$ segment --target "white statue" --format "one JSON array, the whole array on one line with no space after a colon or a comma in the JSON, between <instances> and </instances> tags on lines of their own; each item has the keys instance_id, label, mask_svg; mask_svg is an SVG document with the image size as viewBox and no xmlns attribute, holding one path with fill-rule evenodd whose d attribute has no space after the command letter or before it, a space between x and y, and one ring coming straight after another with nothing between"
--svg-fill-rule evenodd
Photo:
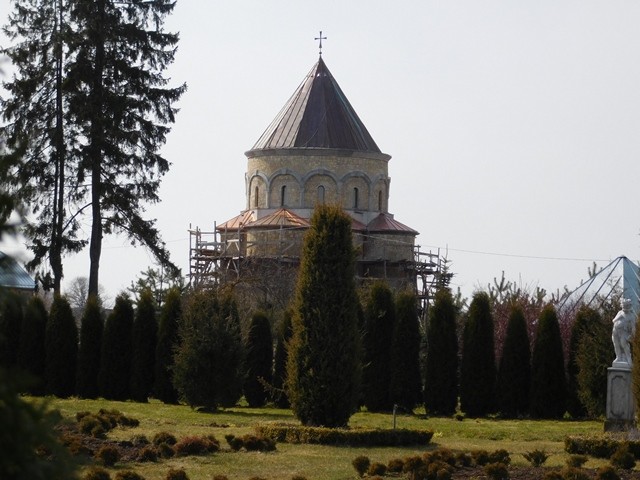
<instances>
[{"instance_id":1,"label":"white statue","mask_svg":"<svg viewBox=\"0 0 640 480\"><path fill-rule=\"evenodd\" d=\"M622 303L622 309L616 315L613 320L612 339L614 346L616 357L613 363L622 363L631 366L632 362L630 345L635 331L635 319L631 309L631 300L625 298Z\"/></svg>"}]
</instances>

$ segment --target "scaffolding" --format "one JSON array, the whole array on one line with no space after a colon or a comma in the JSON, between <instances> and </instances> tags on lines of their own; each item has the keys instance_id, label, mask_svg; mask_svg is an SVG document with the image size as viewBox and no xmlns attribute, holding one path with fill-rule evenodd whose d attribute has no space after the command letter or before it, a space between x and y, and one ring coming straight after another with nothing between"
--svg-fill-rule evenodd
<instances>
[{"instance_id":1,"label":"scaffolding","mask_svg":"<svg viewBox=\"0 0 640 480\"><path fill-rule=\"evenodd\" d=\"M248 242L240 226L237 230L220 232L214 225L213 231L204 231L199 228L189 228L189 285L194 288L215 288L228 282L236 282L241 280L244 272L248 275L256 270L259 262L261 270L272 272L274 278L278 278L282 268L298 267L300 259L294 255L286 255L293 248L291 243L282 240L282 234L279 241L267 242L263 245L256 242ZM391 262L385 259L371 260L357 260L359 272L369 272L369 266L378 266L373 275L358 275L358 282L363 283L380 279L389 279L388 268L392 267L397 271L402 271L402 275L406 282L413 285L419 302L421 319L426 322L428 310L437 289L443 283L443 264L439 249L435 252L422 252L419 245L412 245L413 256L411 260ZM269 256L246 255L247 249L253 246L263 250L267 243L277 244L277 254ZM265 270L267 263L270 270Z\"/></svg>"}]
</instances>

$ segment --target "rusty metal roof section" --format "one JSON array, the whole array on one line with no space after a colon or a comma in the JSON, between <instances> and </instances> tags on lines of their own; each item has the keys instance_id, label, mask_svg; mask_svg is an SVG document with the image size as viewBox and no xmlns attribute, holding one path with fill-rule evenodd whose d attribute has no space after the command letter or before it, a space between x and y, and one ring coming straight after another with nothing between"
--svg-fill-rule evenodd
<instances>
[{"instance_id":1,"label":"rusty metal roof section","mask_svg":"<svg viewBox=\"0 0 640 480\"><path fill-rule=\"evenodd\" d=\"M284 208L282 208L266 216L252 222L245 226L248 228L272 228L276 227L293 228L308 228L310 225L309 221Z\"/></svg>"},{"instance_id":2,"label":"rusty metal roof section","mask_svg":"<svg viewBox=\"0 0 640 480\"><path fill-rule=\"evenodd\" d=\"M367 225L367 229L371 232L398 233L407 233L415 235L418 235L419 232L409 227L394 219L392 215L387 213L381 213L376 217Z\"/></svg>"},{"instance_id":3,"label":"rusty metal roof section","mask_svg":"<svg viewBox=\"0 0 640 480\"><path fill-rule=\"evenodd\" d=\"M243 212L239 215L217 226L216 230L220 231L229 230L236 230L241 229L247 224L253 221L253 212L250 210L248 210Z\"/></svg>"},{"instance_id":4,"label":"rusty metal roof section","mask_svg":"<svg viewBox=\"0 0 640 480\"><path fill-rule=\"evenodd\" d=\"M251 150L303 148L325 148L382 153L326 66L321 57L280 112Z\"/></svg>"}]
</instances>

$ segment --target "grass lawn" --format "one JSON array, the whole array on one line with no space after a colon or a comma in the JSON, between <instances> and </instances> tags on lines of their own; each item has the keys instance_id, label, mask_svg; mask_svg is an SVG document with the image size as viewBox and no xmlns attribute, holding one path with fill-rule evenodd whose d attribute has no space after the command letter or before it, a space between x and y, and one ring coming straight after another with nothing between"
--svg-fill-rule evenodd
<instances>
[{"instance_id":1,"label":"grass lawn","mask_svg":"<svg viewBox=\"0 0 640 480\"><path fill-rule=\"evenodd\" d=\"M262 422L296 422L290 410L238 408L229 409L215 413L201 413L184 406L172 406L153 401L147 404L99 400L51 399L51 406L61 411L64 417L74 421L77 411L97 412L101 408L119 411L140 421L139 427L112 430L107 437L116 440L129 440L135 435L144 435L150 439L158 432L167 431L179 438L183 436L213 434L220 440L222 451L206 457L185 457L161 460L156 463L138 463L116 464L116 468L110 469L113 479L117 470L132 469L144 476L146 480L164 480L170 468L184 468L190 480L211 480L214 475L226 475L229 479L248 480L252 477L261 477L272 480L289 479L294 475L300 475L310 480L336 480L358 478L350 462L358 455L366 455L373 461L387 463L390 459L423 453L426 449L441 446L457 451L506 449L510 453L513 465L529 465L521 454L536 449L543 449L551 455L545 466L564 465L567 456L564 452L564 439L566 435L599 434L603 431L603 422L589 421L554 421L467 419L460 421L448 418L423 418L416 416L397 416L397 428L433 430L434 436L429 447L395 448L355 448L307 445L278 444L275 452L266 453L248 452L231 452L223 437L227 434L242 435L253 432L253 425ZM392 415L361 412L351 417L350 426L388 428L393 426ZM594 467L603 463L592 458L585 467Z\"/></svg>"}]
</instances>

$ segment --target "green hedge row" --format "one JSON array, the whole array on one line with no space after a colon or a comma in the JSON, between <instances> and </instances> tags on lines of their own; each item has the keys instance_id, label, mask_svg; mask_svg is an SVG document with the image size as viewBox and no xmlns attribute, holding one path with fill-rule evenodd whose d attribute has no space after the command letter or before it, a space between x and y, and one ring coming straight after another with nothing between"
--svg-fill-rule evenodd
<instances>
[{"instance_id":1,"label":"green hedge row","mask_svg":"<svg viewBox=\"0 0 640 480\"><path fill-rule=\"evenodd\" d=\"M605 436L601 437L570 436L565 438L565 452L572 454L579 454L592 456L598 458L610 458L613 453L615 453L622 444L628 444L629 452L633 454L636 459L640 459L640 441L618 440L614 438Z\"/></svg>"},{"instance_id":2,"label":"green hedge row","mask_svg":"<svg viewBox=\"0 0 640 480\"><path fill-rule=\"evenodd\" d=\"M433 436L433 432L425 430L391 429L366 429L362 428L344 429L317 427L309 427L279 423L266 423L255 426L256 435L270 438L277 442L303 444L341 445L354 447L365 446L394 446L427 445Z\"/></svg>"}]
</instances>

